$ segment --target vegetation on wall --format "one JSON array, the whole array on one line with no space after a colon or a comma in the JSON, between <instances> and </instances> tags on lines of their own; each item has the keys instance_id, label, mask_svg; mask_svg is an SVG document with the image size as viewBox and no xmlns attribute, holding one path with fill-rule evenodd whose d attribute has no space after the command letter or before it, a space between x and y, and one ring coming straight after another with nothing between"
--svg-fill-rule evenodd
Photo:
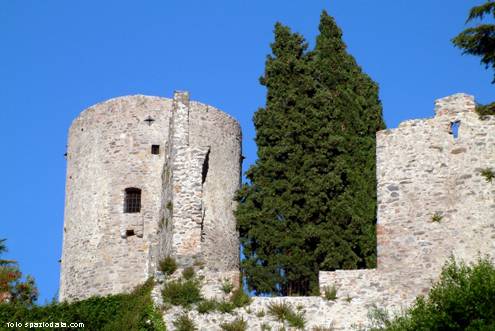
<instances>
[{"instance_id":1,"label":"vegetation on wall","mask_svg":"<svg viewBox=\"0 0 495 331\"><path fill-rule=\"evenodd\" d=\"M266 105L254 114L258 160L245 174L250 183L243 185L238 195L239 206L236 213L245 258L242 267L249 289L259 293L282 295L301 295L318 294L318 271L374 267L376 263L376 232L375 132L384 128L377 86L361 69L347 51L342 39L342 33L331 16L322 12L315 50L309 51L303 37L278 22L275 26L275 41L271 44L272 52L266 60L265 72L260 81L267 89Z\"/></svg>"},{"instance_id":2,"label":"vegetation on wall","mask_svg":"<svg viewBox=\"0 0 495 331\"><path fill-rule=\"evenodd\" d=\"M463 54L468 54L482 57L480 62L488 68L490 67L495 70L495 24L481 23L473 27L468 28L463 31L452 40L455 46L463 50ZM483 20L485 16L491 16L495 19L495 2L490 0L483 4L472 8L468 16L467 23L476 20L476 19ZM495 115L495 102L485 105L479 105L477 108L477 112L481 115ZM495 83L495 76L492 82Z\"/></svg>"},{"instance_id":3,"label":"vegetation on wall","mask_svg":"<svg viewBox=\"0 0 495 331\"><path fill-rule=\"evenodd\" d=\"M71 303L53 303L43 306L29 306L9 303L0 304L0 325L4 326L9 322L27 323L32 322L49 322L83 323L83 330L113 330L117 331L126 330L140 331L149 330L165 330L165 326L158 311L154 309L150 295L153 284L153 280L148 280L144 285L137 288L130 294L121 294L102 297L94 297L84 300ZM52 330L52 327L38 328L38 330Z\"/></svg>"},{"instance_id":4,"label":"vegetation on wall","mask_svg":"<svg viewBox=\"0 0 495 331\"><path fill-rule=\"evenodd\" d=\"M390 331L409 331L425 330L432 331L449 330L454 331L459 330L495 330L495 266L487 259L479 259L476 264L468 265L451 260L444 267L439 280L432 288L427 298L419 297L411 308L404 314L393 319L389 318L387 313L383 311L376 311L372 314L374 326L371 331L385 330Z\"/></svg>"}]
</instances>

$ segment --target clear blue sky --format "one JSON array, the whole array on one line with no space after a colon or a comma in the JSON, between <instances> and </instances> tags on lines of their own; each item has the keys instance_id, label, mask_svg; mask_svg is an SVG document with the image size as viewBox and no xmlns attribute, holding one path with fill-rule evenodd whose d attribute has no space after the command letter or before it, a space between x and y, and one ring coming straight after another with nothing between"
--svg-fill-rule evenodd
<instances>
[{"instance_id":1,"label":"clear blue sky","mask_svg":"<svg viewBox=\"0 0 495 331\"><path fill-rule=\"evenodd\" d=\"M433 116L433 99L459 92L474 94L479 102L484 103L494 100L494 85L490 84L493 72L484 70L477 57L465 56L451 45L450 39L463 29L468 9L485 1L419 0L415 1L321 0L221 0L216 1L152 0L141 1L111 0L45 0L0 1L0 99L1 195L0 238L7 238L10 251L5 256L19 260L22 271L35 276L41 292L40 304L57 294L61 249L64 201L65 165L64 155L68 128L72 120L85 108L106 99L129 94L141 94L171 97L175 89L189 90L193 99L213 105L231 114L240 121L244 136L245 170L256 158L252 120L253 112L264 103L265 90L258 82L271 41L274 22L279 21L304 35L313 46L321 10L327 9L344 31L344 38L351 52L367 73L379 84L386 122L389 127L396 127L402 120Z\"/></svg>"}]
</instances>

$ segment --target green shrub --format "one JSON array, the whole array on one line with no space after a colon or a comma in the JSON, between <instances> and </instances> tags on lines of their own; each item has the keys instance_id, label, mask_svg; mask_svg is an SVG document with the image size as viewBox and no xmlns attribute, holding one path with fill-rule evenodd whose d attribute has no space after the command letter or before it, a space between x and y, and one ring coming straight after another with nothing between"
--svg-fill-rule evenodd
<instances>
[{"instance_id":1,"label":"green shrub","mask_svg":"<svg viewBox=\"0 0 495 331\"><path fill-rule=\"evenodd\" d=\"M187 280L194 278L195 274L194 268L192 267L188 267L184 269L182 273L182 277Z\"/></svg>"},{"instance_id":2,"label":"green shrub","mask_svg":"<svg viewBox=\"0 0 495 331\"><path fill-rule=\"evenodd\" d=\"M153 280L148 280L145 284L137 288L129 294L121 294L102 297L92 297L88 299L70 303L65 302L59 303L52 303L45 306L23 307L18 305L6 304L0 304L0 325L3 327L8 322L16 321L21 323L37 321L42 322L63 321L67 323L77 322L84 323L84 330L100 330L107 331L128 330L132 331L157 330L165 331L165 326L162 320L159 312L154 309L150 294L153 284Z\"/></svg>"},{"instance_id":3,"label":"green shrub","mask_svg":"<svg viewBox=\"0 0 495 331\"><path fill-rule=\"evenodd\" d=\"M221 329L224 331L246 331L247 329L247 322L242 318L237 318L237 319L229 323L224 323L220 325Z\"/></svg>"},{"instance_id":4,"label":"green shrub","mask_svg":"<svg viewBox=\"0 0 495 331\"><path fill-rule=\"evenodd\" d=\"M486 169L482 169L480 173L485 179L486 181L491 183L495 177L495 174L493 170L489 168L484 168Z\"/></svg>"},{"instance_id":5,"label":"green shrub","mask_svg":"<svg viewBox=\"0 0 495 331\"><path fill-rule=\"evenodd\" d=\"M182 313L172 324L176 327L176 331L193 331L197 330L197 329L194 323L189 317L186 313Z\"/></svg>"},{"instance_id":6,"label":"green shrub","mask_svg":"<svg viewBox=\"0 0 495 331\"><path fill-rule=\"evenodd\" d=\"M331 286L326 286L322 289L324 289L324 296L326 300L332 301L337 299L337 290L334 284Z\"/></svg>"},{"instance_id":7,"label":"green shrub","mask_svg":"<svg viewBox=\"0 0 495 331\"><path fill-rule=\"evenodd\" d=\"M232 313L235 308L236 308L232 302L228 301L221 301L220 303L219 301L217 308L219 312L226 313Z\"/></svg>"},{"instance_id":8,"label":"green shrub","mask_svg":"<svg viewBox=\"0 0 495 331\"><path fill-rule=\"evenodd\" d=\"M286 319L288 315L293 314L294 314L291 307L285 301L280 303L276 302L270 303L267 308L268 308L268 313L274 317L279 321L282 322Z\"/></svg>"},{"instance_id":9,"label":"green shrub","mask_svg":"<svg viewBox=\"0 0 495 331\"><path fill-rule=\"evenodd\" d=\"M305 323L304 312L295 312L289 304L285 302L273 302L268 305L268 310L269 314L276 318L280 322L288 321L289 325L297 329L304 329Z\"/></svg>"},{"instance_id":10,"label":"green shrub","mask_svg":"<svg viewBox=\"0 0 495 331\"><path fill-rule=\"evenodd\" d=\"M188 280L183 280L171 281L165 284L162 293L163 299L165 303L169 303L175 305L179 305L184 307L188 307L192 304L200 302L202 299L199 286L199 282L193 278Z\"/></svg>"},{"instance_id":11,"label":"green shrub","mask_svg":"<svg viewBox=\"0 0 495 331\"><path fill-rule=\"evenodd\" d=\"M286 317L286 319L290 326L297 329L302 330L304 329L306 322L304 315L304 312L300 312L294 313L292 310Z\"/></svg>"},{"instance_id":12,"label":"green shrub","mask_svg":"<svg viewBox=\"0 0 495 331\"><path fill-rule=\"evenodd\" d=\"M205 314L216 310L218 305L218 302L214 300L206 300L199 302L197 306L197 311L201 314Z\"/></svg>"},{"instance_id":13,"label":"green shrub","mask_svg":"<svg viewBox=\"0 0 495 331\"><path fill-rule=\"evenodd\" d=\"M256 315L258 318L261 318L265 316L265 311L263 310L261 310L257 312Z\"/></svg>"},{"instance_id":14,"label":"green shrub","mask_svg":"<svg viewBox=\"0 0 495 331\"><path fill-rule=\"evenodd\" d=\"M170 275L174 273L176 271L177 267L177 265L175 259L169 256L167 256L159 262L159 269L162 273L166 275Z\"/></svg>"},{"instance_id":15,"label":"green shrub","mask_svg":"<svg viewBox=\"0 0 495 331\"><path fill-rule=\"evenodd\" d=\"M226 294L228 294L233 290L234 286L230 280L227 279L223 281L221 289Z\"/></svg>"},{"instance_id":16,"label":"green shrub","mask_svg":"<svg viewBox=\"0 0 495 331\"><path fill-rule=\"evenodd\" d=\"M239 287L239 288L234 291L231 296L230 300L235 307L238 308L248 305L251 303L251 298L244 292L242 288Z\"/></svg>"},{"instance_id":17,"label":"green shrub","mask_svg":"<svg viewBox=\"0 0 495 331\"><path fill-rule=\"evenodd\" d=\"M482 119L483 118L488 115L495 115L495 102L485 105L477 105L476 107L476 111L479 115Z\"/></svg>"},{"instance_id":18,"label":"green shrub","mask_svg":"<svg viewBox=\"0 0 495 331\"><path fill-rule=\"evenodd\" d=\"M427 298L419 297L411 308L401 315L389 320L385 312L378 315L381 320L380 326L376 326L371 330L403 331L424 330L432 331L449 330L453 331L470 330L495 330L495 266L487 259L479 259L476 264L469 265L456 263L454 259L450 259L443 269L439 280L432 288Z\"/></svg>"}]
</instances>

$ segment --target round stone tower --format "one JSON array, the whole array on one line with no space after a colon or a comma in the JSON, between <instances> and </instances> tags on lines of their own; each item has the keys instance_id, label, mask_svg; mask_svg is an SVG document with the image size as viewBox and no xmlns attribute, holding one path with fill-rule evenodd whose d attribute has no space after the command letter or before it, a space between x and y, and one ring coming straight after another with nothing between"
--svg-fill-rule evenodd
<instances>
[{"instance_id":1,"label":"round stone tower","mask_svg":"<svg viewBox=\"0 0 495 331\"><path fill-rule=\"evenodd\" d=\"M238 237L233 212L235 206L234 195L240 184L241 160L241 131L238 122L228 115L210 106L197 102L189 101L187 92L175 92L173 100L164 98L139 95L115 98L88 108L72 123L68 138L66 192L63 249L61 265L60 300L77 300L91 296L126 292L155 274L157 262L167 255L176 259L180 267L195 266L208 280L229 278L234 281L238 277L239 259Z\"/></svg>"}]
</instances>

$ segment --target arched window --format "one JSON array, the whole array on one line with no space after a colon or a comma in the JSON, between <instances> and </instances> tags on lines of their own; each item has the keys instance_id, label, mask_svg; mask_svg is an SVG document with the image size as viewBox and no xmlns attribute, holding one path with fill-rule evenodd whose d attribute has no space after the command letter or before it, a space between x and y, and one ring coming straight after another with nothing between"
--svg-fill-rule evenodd
<instances>
[{"instance_id":1,"label":"arched window","mask_svg":"<svg viewBox=\"0 0 495 331\"><path fill-rule=\"evenodd\" d=\"M141 208L141 189L135 188L126 188L125 191L124 212L127 213L139 213Z\"/></svg>"}]
</instances>

